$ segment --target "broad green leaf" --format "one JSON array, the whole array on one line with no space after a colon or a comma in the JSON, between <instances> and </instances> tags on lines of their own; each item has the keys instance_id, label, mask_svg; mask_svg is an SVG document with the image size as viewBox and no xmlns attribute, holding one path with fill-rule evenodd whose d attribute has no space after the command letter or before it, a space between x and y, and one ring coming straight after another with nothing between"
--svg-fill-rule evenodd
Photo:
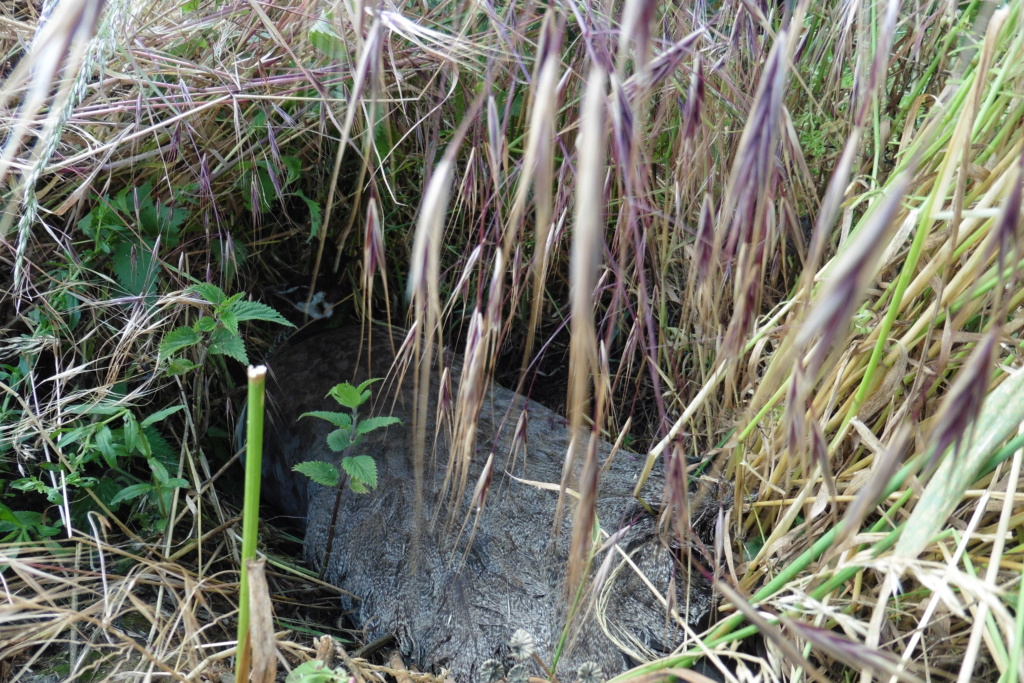
<instances>
[{"instance_id":1,"label":"broad green leaf","mask_svg":"<svg viewBox=\"0 0 1024 683\"><path fill-rule=\"evenodd\" d=\"M96 445L108 467L113 468L117 467L117 460L118 452L115 446L111 430L107 426L103 426L96 432Z\"/></svg>"},{"instance_id":2,"label":"broad green leaf","mask_svg":"<svg viewBox=\"0 0 1024 683\"><path fill-rule=\"evenodd\" d=\"M134 484L123 489L110 500L110 505L115 506L122 502L131 500L149 493L155 489L151 484Z\"/></svg>"},{"instance_id":3,"label":"broad green leaf","mask_svg":"<svg viewBox=\"0 0 1024 683\"><path fill-rule=\"evenodd\" d=\"M231 334L235 336L239 336L239 321L236 315L230 310L225 310L220 312L219 319L220 324Z\"/></svg>"},{"instance_id":4,"label":"broad green leaf","mask_svg":"<svg viewBox=\"0 0 1024 683\"><path fill-rule=\"evenodd\" d=\"M159 261L154 253L155 245L148 240L133 239L119 239L113 253L112 262L113 269L118 281L126 291L133 295L138 296L151 293L155 285L159 268Z\"/></svg>"},{"instance_id":5,"label":"broad green leaf","mask_svg":"<svg viewBox=\"0 0 1024 683\"><path fill-rule=\"evenodd\" d=\"M320 660L311 660L301 664L291 671L286 678L286 683L348 683L350 678L347 672L342 668L331 669Z\"/></svg>"},{"instance_id":6,"label":"broad green leaf","mask_svg":"<svg viewBox=\"0 0 1024 683\"><path fill-rule=\"evenodd\" d=\"M183 405L179 404L158 411L150 415L141 422L141 426L144 428L153 425L174 414L184 409Z\"/></svg>"},{"instance_id":7,"label":"broad green leaf","mask_svg":"<svg viewBox=\"0 0 1024 683\"><path fill-rule=\"evenodd\" d=\"M285 183L289 185L300 177L302 169L302 163L300 159L296 157L287 155L283 155L279 158L286 171L286 176Z\"/></svg>"},{"instance_id":8,"label":"broad green leaf","mask_svg":"<svg viewBox=\"0 0 1024 683\"><path fill-rule=\"evenodd\" d=\"M248 361L244 345L242 339L236 335L232 335L223 329L219 329L212 336L209 351L215 354L225 355L235 359L244 365L248 365Z\"/></svg>"},{"instance_id":9,"label":"broad green leaf","mask_svg":"<svg viewBox=\"0 0 1024 683\"><path fill-rule=\"evenodd\" d=\"M152 458L158 459L167 467L174 469L178 466L180 452L174 449L171 445L156 427L148 426L150 427L143 427L142 432L149 446ZM207 435L212 436L208 431Z\"/></svg>"},{"instance_id":10,"label":"broad green leaf","mask_svg":"<svg viewBox=\"0 0 1024 683\"><path fill-rule=\"evenodd\" d=\"M328 394L331 397L341 405L351 409L356 409L366 401L370 395L369 391L364 391L353 386L349 382L344 382L333 387Z\"/></svg>"},{"instance_id":11,"label":"broad green leaf","mask_svg":"<svg viewBox=\"0 0 1024 683\"><path fill-rule=\"evenodd\" d=\"M126 407L106 402L100 402L95 404L85 405L80 404L67 407L67 411L75 414L118 415L126 411Z\"/></svg>"},{"instance_id":12,"label":"broad green leaf","mask_svg":"<svg viewBox=\"0 0 1024 683\"><path fill-rule=\"evenodd\" d=\"M170 360L165 371L167 375L171 376L184 374L198 367L196 364L186 359L180 358L176 358Z\"/></svg>"},{"instance_id":13,"label":"broad green leaf","mask_svg":"<svg viewBox=\"0 0 1024 683\"><path fill-rule=\"evenodd\" d=\"M203 316L198 319L194 325L194 329L198 332L204 332L209 333L214 331L217 327L217 320L210 316Z\"/></svg>"},{"instance_id":14,"label":"broad green leaf","mask_svg":"<svg viewBox=\"0 0 1024 683\"><path fill-rule=\"evenodd\" d=\"M343 458L341 462L342 467L354 483L357 482L371 488L377 488L377 467L375 462L372 457L365 455Z\"/></svg>"},{"instance_id":15,"label":"broad green leaf","mask_svg":"<svg viewBox=\"0 0 1024 683\"><path fill-rule=\"evenodd\" d=\"M155 479L161 484L166 484L170 478L166 466L158 460L154 458L148 460L150 467Z\"/></svg>"},{"instance_id":16,"label":"broad green leaf","mask_svg":"<svg viewBox=\"0 0 1024 683\"><path fill-rule=\"evenodd\" d=\"M350 436L350 429L345 428L341 428L331 432L326 439L328 445L334 452L342 452L349 447L352 443Z\"/></svg>"},{"instance_id":17,"label":"broad green leaf","mask_svg":"<svg viewBox=\"0 0 1024 683\"><path fill-rule=\"evenodd\" d=\"M343 428L350 427L352 422L351 414L347 413L324 411L313 411L301 414L300 418L311 417L319 418L325 420L338 427Z\"/></svg>"},{"instance_id":18,"label":"broad green leaf","mask_svg":"<svg viewBox=\"0 0 1024 683\"><path fill-rule=\"evenodd\" d=\"M216 305L221 303L227 298L224 292L217 286L211 283L199 283L189 287L185 290L187 294L195 294L209 303Z\"/></svg>"},{"instance_id":19,"label":"broad green leaf","mask_svg":"<svg viewBox=\"0 0 1024 683\"><path fill-rule=\"evenodd\" d=\"M292 470L303 474L316 483L324 486L333 487L337 487L340 480L340 474L337 468L333 464L322 461L307 461L294 466Z\"/></svg>"},{"instance_id":20,"label":"broad green leaf","mask_svg":"<svg viewBox=\"0 0 1024 683\"><path fill-rule=\"evenodd\" d=\"M969 428L967 435L971 440L962 444L963 456L954 458L948 450L917 503L904 528L894 550L895 556L909 559L916 559L931 540L944 526L949 516L962 500L965 492L976 480L981 469L1003 442L1015 432L1024 418L1024 369L1017 369L1002 381L986 398L975 424Z\"/></svg>"},{"instance_id":21,"label":"broad green leaf","mask_svg":"<svg viewBox=\"0 0 1024 683\"><path fill-rule=\"evenodd\" d=\"M166 359L176 352L184 348L197 344L201 341L201 336L191 327L180 327L173 330L166 335L160 344L159 349L159 358Z\"/></svg>"},{"instance_id":22,"label":"broad green leaf","mask_svg":"<svg viewBox=\"0 0 1024 683\"><path fill-rule=\"evenodd\" d=\"M162 487L171 489L182 488L189 488L190 485L187 479L175 477L171 477L161 484Z\"/></svg>"},{"instance_id":23,"label":"broad green leaf","mask_svg":"<svg viewBox=\"0 0 1024 683\"><path fill-rule=\"evenodd\" d=\"M395 424L401 424L400 418L389 416L380 416L367 418L360 421L357 426L357 434L366 434L377 429L389 426Z\"/></svg>"},{"instance_id":24,"label":"broad green leaf","mask_svg":"<svg viewBox=\"0 0 1024 683\"><path fill-rule=\"evenodd\" d=\"M382 378L370 378L361 383L357 388L357 391L361 394L365 392L368 387L377 382L382 381Z\"/></svg>"},{"instance_id":25,"label":"broad green leaf","mask_svg":"<svg viewBox=\"0 0 1024 683\"><path fill-rule=\"evenodd\" d=\"M133 414L129 412L124 415L123 421L124 425L123 436L125 447L129 454L137 450L142 452L141 439L141 429Z\"/></svg>"},{"instance_id":26,"label":"broad green leaf","mask_svg":"<svg viewBox=\"0 0 1024 683\"><path fill-rule=\"evenodd\" d=\"M309 43L326 56L330 58L335 58L342 54L344 47L344 42L337 34L330 23L326 20L326 16L322 16L310 29L309 34Z\"/></svg>"},{"instance_id":27,"label":"broad green leaf","mask_svg":"<svg viewBox=\"0 0 1024 683\"><path fill-rule=\"evenodd\" d=\"M230 313L234 315L238 321L258 320L275 323L290 327L296 327L273 308L263 303L251 301L236 301L230 305L228 309Z\"/></svg>"}]
</instances>

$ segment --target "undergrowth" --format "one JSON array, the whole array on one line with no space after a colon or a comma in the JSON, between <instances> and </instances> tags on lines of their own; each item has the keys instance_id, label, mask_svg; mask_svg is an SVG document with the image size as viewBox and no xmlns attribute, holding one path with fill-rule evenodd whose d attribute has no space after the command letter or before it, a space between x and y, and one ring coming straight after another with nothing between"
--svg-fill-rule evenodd
<instances>
[{"instance_id":1,"label":"undergrowth","mask_svg":"<svg viewBox=\"0 0 1024 683\"><path fill-rule=\"evenodd\" d=\"M6 599L0 609L0 659L12 676L26 675L59 652L69 680L156 673L189 680L226 670L232 650L238 492L220 484L237 467L230 436L240 408L242 364L273 355L286 306L270 297L284 285L329 291L336 316L418 327L417 360L434 366L440 339L480 372L565 407L575 434L589 426L647 455L646 465L681 474L689 462L730 485L736 499L708 559L725 603L707 632L617 681L691 665L700 657L740 680L902 679L1019 680L1024 649L1020 472L1021 213L1024 160L1024 28L1020 2L876 2L516 3L187 3L70 1L3 5L0 174L3 296L0 300L0 561ZM683 474L666 491L671 528L686 530L690 502ZM277 641L289 667L315 654L301 624L288 621L293 636ZM278 596L311 589L317 580L279 561ZM589 546L581 540L567 576L575 582ZM592 481L580 486L582 521L595 494ZM739 644L757 631L766 641L757 655Z\"/></svg>"}]
</instances>

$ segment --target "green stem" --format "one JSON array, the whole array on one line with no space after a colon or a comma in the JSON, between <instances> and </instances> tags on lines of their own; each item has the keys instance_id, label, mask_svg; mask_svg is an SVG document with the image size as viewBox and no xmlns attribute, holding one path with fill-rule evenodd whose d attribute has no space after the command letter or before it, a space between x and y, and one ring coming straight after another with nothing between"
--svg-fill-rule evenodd
<instances>
[{"instance_id":1,"label":"green stem","mask_svg":"<svg viewBox=\"0 0 1024 683\"><path fill-rule=\"evenodd\" d=\"M255 558L259 515L259 506L262 460L262 453L266 366L250 367L248 372L247 437L242 529L241 572L239 591L238 629L237 633L238 643L235 680L241 682L247 681L249 677L249 596L247 563Z\"/></svg>"}]
</instances>

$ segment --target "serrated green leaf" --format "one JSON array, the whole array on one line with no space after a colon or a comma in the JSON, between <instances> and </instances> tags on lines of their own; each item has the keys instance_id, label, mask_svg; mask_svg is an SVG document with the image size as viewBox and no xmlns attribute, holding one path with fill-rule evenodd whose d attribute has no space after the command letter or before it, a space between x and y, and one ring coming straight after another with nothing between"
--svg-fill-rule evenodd
<instances>
[{"instance_id":1,"label":"serrated green leaf","mask_svg":"<svg viewBox=\"0 0 1024 683\"><path fill-rule=\"evenodd\" d=\"M307 461L294 466L292 470L303 474L316 483L324 486L333 487L337 487L340 480L340 474L336 466L330 463L322 461Z\"/></svg>"},{"instance_id":2,"label":"serrated green leaf","mask_svg":"<svg viewBox=\"0 0 1024 683\"><path fill-rule=\"evenodd\" d=\"M146 418L140 423L143 428L151 426L176 413L184 409L183 405L179 404L157 411Z\"/></svg>"},{"instance_id":3,"label":"serrated green leaf","mask_svg":"<svg viewBox=\"0 0 1024 683\"><path fill-rule=\"evenodd\" d=\"M164 373L169 376L180 375L195 369L198 365L186 359L180 358L176 358L170 360Z\"/></svg>"},{"instance_id":4,"label":"serrated green leaf","mask_svg":"<svg viewBox=\"0 0 1024 683\"><path fill-rule=\"evenodd\" d=\"M382 381L382 378L370 378L361 383L357 388L357 391L361 394L365 392L368 387L377 382Z\"/></svg>"},{"instance_id":5,"label":"serrated green leaf","mask_svg":"<svg viewBox=\"0 0 1024 683\"><path fill-rule=\"evenodd\" d=\"M127 292L136 296L151 293L157 280L158 260L154 253L155 245L146 240L134 238L118 240L112 258L112 266L118 281Z\"/></svg>"},{"instance_id":6,"label":"serrated green leaf","mask_svg":"<svg viewBox=\"0 0 1024 683\"><path fill-rule=\"evenodd\" d=\"M286 683L346 683L351 679L343 668L330 669L322 660L311 660L301 664L291 671L286 678Z\"/></svg>"},{"instance_id":7,"label":"serrated green leaf","mask_svg":"<svg viewBox=\"0 0 1024 683\"><path fill-rule=\"evenodd\" d=\"M179 327L167 334L161 342L159 348L159 356L163 361L176 352L184 348L198 344L201 340L201 336L191 327Z\"/></svg>"},{"instance_id":8,"label":"serrated green leaf","mask_svg":"<svg viewBox=\"0 0 1024 683\"><path fill-rule=\"evenodd\" d=\"M348 413L325 411L313 411L301 414L299 418L312 417L319 418L327 421L339 428L346 428L351 426L352 420L351 415Z\"/></svg>"},{"instance_id":9,"label":"serrated green leaf","mask_svg":"<svg viewBox=\"0 0 1024 683\"><path fill-rule=\"evenodd\" d=\"M238 301L231 304L228 310L235 316L238 321L257 320L274 323L290 327L296 327L273 308L263 303L252 301Z\"/></svg>"},{"instance_id":10,"label":"serrated green leaf","mask_svg":"<svg viewBox=\"0 0 1024 683\"><path fill-rule=\"evenodd\" d=\"M225 293L217 286L211 283L199 283L186 288L186 294L194 294L212 304L217 305L223 302L226 298Z\"/></svg>"},{"instance_id":11,"label":"serrated green leaf","mask_svg":"<svg viewBox=\"0 0 1024 683\"><path fill-rule=\"evenodd\" d=\"M315 48L323 53L327 57L334 58L341 54L344 44L340 37L338 37L330 23L323 18L321 18L312 26L309 32L309 41Z\"/></svg>"},{"instance_id":12,"label":"serrated green leaf","mask_svg":"<svg viewBox=\"0 0 1024 683\"><path fill-rule=\"evenodd\" d=\"M348 381L334 386L329 392L328 395L341 405L351 409L356 409L366 401L371 394L367 391L363 391L352 386Z\"/></svg>"},{"instance_id":13,"label":"serrated green leaf","mask_svg":"<svg viewBox=\"0 0 1024 683\"><path fill-rule=\"evenodd\" d=\"M401 424L400 418L389 416L381 416L379 417L372 417L361 420L358 424L356 430L358 434L366 434L377 429L389 426L395 424Z\"/></svg>"},{"instance_id":14,"label":"serrated green leaf","mask_svg":"<svg viewBox=\"0 0 1024 683\"><path fill-rule=\"evenodd\" d=\"M178 466L179 454L154 426L143 427L143 433L149 445L152 458L160 460L164 465L173 468ZM212 436L208 430L207 435Z\"/></svg>"},{"instance_id":15,"label":"serrated green leaf","mask_svg":"<svg viewBox=\"0 0 1024 683\"><path fill-rule=\"evenodd\" d=\"M342 428L333 431L328 435L326 440L329 447L336 452L342 452L349 447L352 443L350 436L350 429Z\"/></svg>"},{"instance_id":16,"label":"serrated green leaf","mask_svg":"<svg viewBox=\"0 0 1024 683\"><path fill-rule=\"evenodd\" d=\"M217 327L217 320L210 316L203 316L198 319L194 325L194 329L198 332L204 332L209 333L214 331Z\"/></svg>"},{"instance_id":17,"label":"serrated green leaf","mask_svg":"<svg viewBox=\"0 0 1024 683\"><path fill-rule=\"evenodd\" d=\"M131 500L140 496L145 495L154 490L153 486L149 484L134 484L123 489L114 496L110 502L110 506L115 506L122 502Z\"/></svg>"},{"instance_id":18,"label":"serrated green leaf","mask_svg":"<svg viewBox=\"0 0 1024 683\"><path fill-rule=\"evenodd\" d=\"M215 354L225 355L235 359L244 365L248 365L248 359L242 339L236 335L232 335L223 329L219 329L212 336L209 351Z\"/></svg>"},{"instance_id":19,"label":"serrated green leaf","mask_svg":"<svg viewBox=\"0 0 1024 683\"><path fill-rule=\"evenodd\" d=\"M219 318L220 324L231 334L237 336L239 335L239 319L229 310L220 311Z\"/></svg>"},{"instance_id":20,"label":"serrated green leaf","mask_svg":"<svg viewBox=\"0 0 1024 683\"><path fill-rule=\"evenodd\" d=\"M349 457L343 458L341 462L342 467L351 479L352 484L358 483L375 490L377 486L377 467L375 462L372 457L365 455Z\"/></svg>"}]
</instances>

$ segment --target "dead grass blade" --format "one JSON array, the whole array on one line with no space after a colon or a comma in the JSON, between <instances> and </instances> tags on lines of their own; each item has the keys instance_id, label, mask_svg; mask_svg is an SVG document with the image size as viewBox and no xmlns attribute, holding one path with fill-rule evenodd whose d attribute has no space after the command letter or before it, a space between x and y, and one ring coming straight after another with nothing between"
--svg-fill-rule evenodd
<instances>
[{"instance_id":1,"label":"dead grass blade","mask_svg":"<svg viewBox=\"0 0 1024 683\"><path fill-rule=\"evenodd\" d=\"M605 72L595 64L588 77L587 90L581 113L581 126L578 142L578 179L571 270L572 314L571 327L569 404L570 442L563 469L555 518L555 529L560 529L565 499L565 490L569 486L577 453L582 451L583 465L579 487L580 499L576 509L567 574L567 590L575 591L583 577L583 571L590 557L597 491L598 475L596 440L600 433L601 416L597 414L588 439L584 432L593 378L599 377L599 364L594 315L593 297L603 245L601 233L605 172Z\"/></svg>"}]
</instances>

